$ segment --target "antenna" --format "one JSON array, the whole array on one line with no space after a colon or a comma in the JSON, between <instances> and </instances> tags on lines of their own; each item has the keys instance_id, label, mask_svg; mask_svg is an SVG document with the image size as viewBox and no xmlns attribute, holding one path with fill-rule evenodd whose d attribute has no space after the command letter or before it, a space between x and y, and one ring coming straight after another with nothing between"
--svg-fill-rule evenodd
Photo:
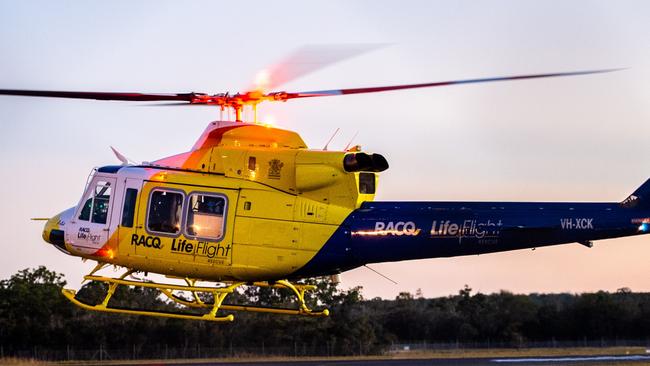
<instances>
[{"instance_id":1,"label":"antenna","mask_svg":"<svg viewBox=\"0 0 650 366\"><path fill-rule=\"evenodd\" d=\"M376 270L372 268L367 265L365 265L363 266L370 270L374 272L380 276L388 280L396 285L398 284L398 283L385 275L384 275Z\"/></svg>"},{"instance_id":2,"label":"antenna","mask_svg":"<svg viewBox=\"0 0 650 366\"><path fill-rule=\"evenodd\" d=\"M343 150L346 151L347 151L350 146L355 138L356 138L359 132L360 131L357 131L350 140L346 146L345 146Z\"/></svg>"},{"instance_id":3,"label":"antenna","mask_svg":"<svg viewBox=\"0 0 650 366\"><path fill-rule=\"evenodd\" d=\"M339 132L340 128L336 128L335 132L332 135L325 145L323 149L323 151L327 151L328 146L329 144L337 134Z\"/></svg>"},{"instance_id":4,"label":"antenna","mask_svg":"<svg viewBox=\"0 0 650 366\"><path fill-rule=\"evenodd\" d=\"M118 151L112 146L109 146L119 161L122 162L122 165L129 165L129 159L122 154Z\"/></svg>"}]
</instances>

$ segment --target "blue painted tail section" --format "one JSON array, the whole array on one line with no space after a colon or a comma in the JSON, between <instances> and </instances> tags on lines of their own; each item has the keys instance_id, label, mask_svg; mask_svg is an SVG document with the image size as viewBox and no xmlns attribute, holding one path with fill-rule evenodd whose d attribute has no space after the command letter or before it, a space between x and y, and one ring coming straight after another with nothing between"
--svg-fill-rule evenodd
<instances>
[{"instance_id":1,"label":"blue painted tail section","mask_svg":"<svg viewBox=\"0 0 650 366\"><path fill-rule=\"evenodd\" d=\"M306 277L339 273L369 263L480 254L577 242L589 246L591 241L612 238L644 234L650 229L650 179L622 203L560 203L512 202L367 202L350 214L323 247L310 262L293 274L293 277Z\"/></svg>"},{"instance_id":2,"label":"blue painted tail section","mask_svg":"<svg viewBox=\"0 0 650 366\"><path fill-rule=\"evenodd\" d=\"M622 206L627 208L646 209L650 209L650 179L649 179L644 183L622 202L621 203Z\"/></svg>"}]
</instances>

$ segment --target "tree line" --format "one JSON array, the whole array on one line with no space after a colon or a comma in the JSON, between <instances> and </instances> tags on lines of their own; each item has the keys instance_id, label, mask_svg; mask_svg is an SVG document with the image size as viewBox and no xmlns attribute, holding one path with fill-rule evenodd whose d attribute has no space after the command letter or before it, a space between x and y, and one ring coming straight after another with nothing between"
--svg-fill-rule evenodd
<instances>
[{"instance_id":1,"label":"tree line","mask_svg":"<svg viewBox=\"0 0 650 366\"><path fill-rule=\"evenodd\" d=\"M375 354L385 352L391 344L418 341L445 343L491 342L498 344L519 347L538 341L608 340L621 339L646 340L650 338L650 294L621 289L613 293L604 292L577 294L514 294L506 291L490 294L475 293L467 286L453 296L430 298L403 292L393 300L363 299L361 287L343 290L325 278L311 280L319 289L308 300L315 307L326 305L332 314L327 319L252 313L236 313L233 323L218 323L100 313L77 308L60 294L65 282L64 276L42 267L25 269L0 282L0 342L4 355L11 355L23 350L47 349L51 350L80 349L127 349L134 354L139 350L164 349L184 350L217 349L224 350L253 349L260 353L275 349L286 349L287 353L343 355L352 354ZM120 286L110 305L168 311L177 309L154 290ZM271 306L288 306L292 300L287 291L249 287L233 296L238 303L259 303ZM106 289L103 284L90 282L84 285L77 295L87 302L100 302Z\"/></svg>"}]
</instances>

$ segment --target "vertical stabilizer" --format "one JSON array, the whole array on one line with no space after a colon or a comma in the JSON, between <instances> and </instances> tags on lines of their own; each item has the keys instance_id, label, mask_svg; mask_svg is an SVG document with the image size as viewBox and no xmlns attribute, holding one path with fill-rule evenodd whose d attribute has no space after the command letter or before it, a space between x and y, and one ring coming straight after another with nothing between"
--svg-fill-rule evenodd
<instances>
[{"instance_id":1,"label":"vertical stabilizer","mask_svg":"<svg viewBox=\"0 0 650 366\"><path fill-rule=\"evenodd\" d=\"M621 202L621 206L628 208L650 208L650 178L638 188L629 196Z\"/></svg>"}]
</instances>

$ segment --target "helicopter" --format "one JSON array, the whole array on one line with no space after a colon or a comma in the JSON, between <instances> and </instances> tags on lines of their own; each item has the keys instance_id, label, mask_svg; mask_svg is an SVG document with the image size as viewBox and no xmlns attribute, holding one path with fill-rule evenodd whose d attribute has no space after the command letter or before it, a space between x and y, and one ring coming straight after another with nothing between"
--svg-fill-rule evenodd
<instances>
[{"instance_id":1,"label":"helicopter","mask_svg":"<svg viewBox=\"0 0 650 366\"><path fill-rule=\"evenodd\" d=\"M93 168L78 204L46 220L41 237L63 253L98 262L84 280L104 283L108 291L100 304L90 304L78 298L76 290L62 289L63 295L77 306L91 311L212 321L234 321L233 311L324 317L329 315L329 309L313 310L307 305L306 294L317 287L299 280L336 275L372 263L481 254L572 243L591 247L595 240L647 234L650 230L650 179L621 202L591 203L565 202L374 202L380 173L389 168L388 160L379 153L363 151L357 146L339 151L309 149L298 133L257 122L257 107L260 103L443 86L584 75L616 71L605 69L469 79L427 83L298 92L268 91L258 87L242 93L185 93L161 94L0 89L0 95L167 103L214 106L234 113L235 119L211 121L189 151L150 162L134 163L113 149L121 164ZM112 307L110 300L119 286L132 286L156 289L181 309L177 312ZM295 298L295 308L230 303L227 297L245 286L288 290ZM134 276L140 272L164 275L184 284L146 281ZM111 266L125 269L119 277L97 275L99 271ZM253 121L243 122L244 107L253 111Z\"/></svg>"}]
</instances>

